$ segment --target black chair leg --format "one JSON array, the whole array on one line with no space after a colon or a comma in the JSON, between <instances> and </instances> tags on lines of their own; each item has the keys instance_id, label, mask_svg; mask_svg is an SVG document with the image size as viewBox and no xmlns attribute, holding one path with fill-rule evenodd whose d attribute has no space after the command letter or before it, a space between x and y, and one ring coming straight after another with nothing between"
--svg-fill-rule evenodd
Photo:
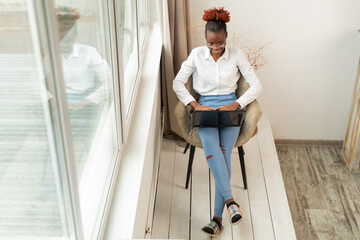
<instances>
[{"instance_id":1,"label":"black chair leg","mask_svg":"<svg viewBox=\"0 0 360 240\"><path fill-rule=\"evenodd\" d=\"M241 169L243 178L244 189L247 189L247 181L245 168L244 155L245 153L243 149L243 146L239 146L241 147L238 147L238 152L240 160Z\"/></svg>"},{"instance_id":2,"label":"black chair leg","mask_svg":"<svg viewBox=\"0 0 360 240\"><path fill-rule=\"evenodd\" d=\"M187 150L188 149L190 144L188 142L183 153L185 154Z\"/></svg>"},{"instance_id":3,"label":"black chair leg","mask_svg":"<svg viewBox=\"0 0 360 240\"><path fill-rule=\"evenodd\" d=\"M190 177L193 161L195 150L195 146L191 145L189 157L188 166L187 174L186 183L185 189L189 188L188 187Z\"/></svg>"},{"instance_id":4,"label":"black chair leg","mask_svg":"<svg viewBox=\"0 0 360 240\"><path fill-rule=\"evenodd\" d=\"M238 147L238 152L240 160L240 164L242 173L244 188L245 189L247 189L247 182L245 166L244 157L245 151L244 153L243 146L239 146L241 147ZM190 150L188 165L186 182L185 189L188 189L188 186L192 168L193 161L195 150L195 146L191 145ZM188 142L184 152L185 153L190 145Z\"/></svg>"}]
</instances>

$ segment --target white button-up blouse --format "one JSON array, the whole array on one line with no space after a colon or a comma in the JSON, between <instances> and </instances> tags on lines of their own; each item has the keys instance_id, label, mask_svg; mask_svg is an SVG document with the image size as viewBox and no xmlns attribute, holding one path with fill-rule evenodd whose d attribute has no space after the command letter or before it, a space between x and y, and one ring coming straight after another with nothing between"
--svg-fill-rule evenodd
<instances>
[{"instance_id":1,"label":"white button-up blouse","mask_svg":"<svg viewBox=\"0 0 360 240\"><path fill-rule=\"evenodd\" d=\"M173 81L173 88L179 99L185 106L192 101L196 101L192 95L188 91L185 86L191 74L193 74L193 90L201 95L213 95L228 94L235 91L237 88L237 82L239 79L241 73L246 81L249 85L249 89L236 100L240 105L241 108L243 108L257 98L262 90L262 86L253 68L250 64L247 58L241 49L237 48L233 48L226 46L224 54L215 62L210 53L210 49L205 45L193 49L187 59L182 63L181 68Z\"/></svg>"}]
</instances>

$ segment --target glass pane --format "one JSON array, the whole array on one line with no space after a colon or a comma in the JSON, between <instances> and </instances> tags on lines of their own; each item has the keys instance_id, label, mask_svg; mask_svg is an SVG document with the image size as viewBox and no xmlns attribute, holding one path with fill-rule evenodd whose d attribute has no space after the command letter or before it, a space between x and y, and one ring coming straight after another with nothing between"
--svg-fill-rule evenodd
<instances>
[{"instance_id":1,"label":"glass pane","mask_svg":"<svg viewBox=\"0 0 360 240\"><path fill-rule=\"evenodd\" d=\"M55 124L51 122L48 103L46 99L44 88L43 69L40 59L40 52L35 52L33 44L38 45L38 42L33 42L32 36L36 35L35 26L30 24L27 8L23 1L1 1L0 10L0 141L0 239L15 239L22 236L26 239L51 239L51 237L64 239L74 235L72 221L68 219L69 213L65 211L57 163L54 140L52 136L52 129Z\"/></svg>"},{"instance_id":2,"label":"glass pane","mask_svg":"<svg viewBox=\"0 0 360 240\"><path fill-rule=\"evenodd\" d=\"M125 108L128 115L129 106L130 104L138 70L138 59L137 36L136 9L136 1L130 0L120 0L120 14L119 12L120 20L120 37L122 45L122 66L122 70L124 77L124 91L123 91L125 102Z\"/></svg>"},{"instance_id":3,"label":"glass pane","mask_svg":"<svg viewBox=\"0 0 360 240\"><path fill-rule=\"evenodd\" d=\"M56 12L58 28L60 39L61 55L66 96L68 105L73 146L75 157L80 199L81 211L85 238L89 239L92 235L97 221L103 210L103 198L108 191L108 180L113 167L114 161L117 151L115 116L114 112L112 67L111 54L111 47L108 17L104 1L56 0Z\"/></svg>"},{"instance_id":4,"label":"glass pane","mask_svg":"<svg viewBox=\"0 0 360 240\"><path fill-rule=\"evenodd\" d=\"M148 29L149 18L148 9L148 0L139 0L139 49L142 49L143 47L144 42L147 29Z\"/></svg>"}]
</instances>

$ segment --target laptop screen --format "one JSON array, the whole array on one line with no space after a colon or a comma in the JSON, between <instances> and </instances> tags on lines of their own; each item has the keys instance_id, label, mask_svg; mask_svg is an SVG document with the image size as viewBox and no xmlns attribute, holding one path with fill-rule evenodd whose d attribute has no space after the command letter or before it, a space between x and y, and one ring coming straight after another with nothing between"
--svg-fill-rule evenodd
<instances>
[{"instance_id":1,"label":"laptop screen","mask_svg":"<svg viewBox=\"0 0 360 240\"><path fill-rule=\"evenodd\" d=\"M228 111L208 111L204 110L200 111L193 111L193 126L198 127L209 127L236 126L240 126L242 123L245 116L246 111L243 108L242 110Z\"/></svg>"}]
</instances>

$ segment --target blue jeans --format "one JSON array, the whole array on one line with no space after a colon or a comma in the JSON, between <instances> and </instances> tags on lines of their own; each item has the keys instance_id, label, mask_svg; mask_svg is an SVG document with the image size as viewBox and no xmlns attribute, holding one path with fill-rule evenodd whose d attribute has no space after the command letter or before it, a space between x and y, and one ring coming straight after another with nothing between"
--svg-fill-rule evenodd
<instances>
[{"instance_id":1,"label":"blue jeans","mask_svg":"<svg viewBox=\"0 0 360 240\"><path fill-rule=\"evenodd\" d=\"M221 218L226 200L233 198L230 187L231 167L231 154L234 146L239 134L241 126L235 126L233 127L196 127L197 130L201 139L205 155L207 160L206 161L210 169L215 180L215 195L214 216ZM213 108L216 108L220 106L232 104L237 98L236 94L233 92L229 94L200 96L199 104L209 106ZM240 107L235 110L241 110L241 107Z\"/></svg>"}]
</instances>

